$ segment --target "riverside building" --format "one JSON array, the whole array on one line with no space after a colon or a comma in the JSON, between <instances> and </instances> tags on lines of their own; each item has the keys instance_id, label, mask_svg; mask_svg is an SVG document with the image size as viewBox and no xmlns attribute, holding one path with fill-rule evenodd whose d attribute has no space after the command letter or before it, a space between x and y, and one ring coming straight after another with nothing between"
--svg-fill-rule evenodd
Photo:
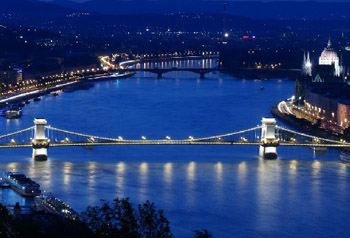
<instances>
[{"instance_id":1,"label":"riverside building","mask_svg":"<svg viewBox=\"0 0 350 238\"><path fill-rule=\"evenodd\" d=\"M338 54L332 47L331 39L329 40L327 46L322 52L316 65L313 65L309 53L304 54L304 60L301 77L295 82L295 91L296 105L298 105L300 109L300 113L296 117L310 120L313 124L320 123L324 129L329 129L338 133L343 133L344 130L350 126L350 86L348 82L349 73L342 64L342 61Z\"/></svg>"}]
</instances>

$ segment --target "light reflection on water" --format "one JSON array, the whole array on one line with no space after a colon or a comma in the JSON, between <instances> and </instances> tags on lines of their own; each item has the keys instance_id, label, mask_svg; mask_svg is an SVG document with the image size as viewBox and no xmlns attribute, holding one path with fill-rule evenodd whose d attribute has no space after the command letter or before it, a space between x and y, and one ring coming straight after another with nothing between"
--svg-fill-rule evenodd
<instances>
[{"instance_id":1,"label":"light reflection on water","mask_svg":"<svg viewBox=\"0 0 350 238\"><path fill-rule=\"evenodd\" d=\"M117 164L116 177L117 185L116 190L117 188L117 197L124 197L124 177L126 166L124 162L120 162L118 163Z\"/></svg>"},{"instance_id":2,"label":"light reflection on water","mask_svg":"<svg viewBox=\"0 0 350 238\"><path fill-rule=\"evenodd\" d=\"M302 148L278 148L280 159L271 162L257 159L258 148L234 147L229 146L217 147L193 146L192 147L98 147L91 151L80 148L49 148L49 162L34 162L29 158L31 150L1 150L0 171L21 171L40 183L43 190L52 192L81 212L89 205L97 205L100 199L111 200L116 197L129 197L135 205L148 199L164 210L171 223L171 227L176 237L193 237L192 230L206 228L217 237L347 237L350 231L347 221L350 210L350 171L348 166L339 162L339 151L329 150L325 155L313 155L311 150ZM293 82L285 80L278 81L264 81L236 80L229 76L221 74L210 74L202 81L197 74L186 72L168 72L161 81L152 73L138 73L130 80L120 80L117 86L115 81L99 83L88 91L79 91L54 97L45 97L40 102L28 104L24 109L21 120L12 121L0 120L1 131L10 132L32 126L34 117L41 116L47 118L50 125L67 130L110 137L139 138L143 135L150 139L159 139L169 135L173 138L201 137L231 132L252 127L260 123L262 116L270 116L270 106L291 94L293 90ZM144 66L172 67L176 65L194 67L215 66L216 62L208 60L204 61L181 61L153 63ZM0 190L2 202L29 204L33 201L23 199L11 190ZM261 85L265 87L264 91L260 90Z\"/></svg>"},{"instance_id":3,"label":"light reflection on water","mask_svg":"<svg viewBox=\"0 0 350 238\"><path fill-rule=\"evenodd\" d=\"M286 226L282 223L293 223L295 218L299 216L296 210L303 208L303 213L318 214L317 218L308 214L307 218L317 223L324 220L324 216L329 216L329 222L323 226L329 227L350 211L348 203L350 196L348 192L349 188L350 171L348 166L337 162L303 161L285 161L281 160L273 161L254 160L250 161L201 163L195 162L169 162L161 164L157 162L118 162L113 164L96 162L76 163L55 161L38 165L31 166L31 162L1 164L2 169L13 168L31 175L46 191L52 191L81 212L89 204L96 204L101 199L111 200L117 196L121 197L130 196L133 202L138 203L149 199L166 212L173 225L175 233L185 227L190 230L195 229L199 226L213 230L222 237L226 234L237 234L237 231L225 230L234 222L238 222L237 226L244 222L241 233L254 235L254 229L265 235L272 234L286 235L288 230L280 232L279 228ZM24 204L30 204L11 190L0 190L2 201L17 202ZM332 211L330 215L323 206L333 201L332 208L343 212ZM194 220L193 224L186 219L176 219L180 216L190 216ZM315 234L323 233L325 228L320 228ZM83 184L84 176L87 180L85 187ZM205 217L197 217L197 212ZM293 235L301 235L296 230ZM186 210L180 212L181 206ZM238 229L235 224L231 227ZM304 223L303 219L297 223ZM342 231L338 231L341 238ZM47 171L51 171L49 177ZM336 217L335 222L331 220Z\"/></svg>"}]
</instances>

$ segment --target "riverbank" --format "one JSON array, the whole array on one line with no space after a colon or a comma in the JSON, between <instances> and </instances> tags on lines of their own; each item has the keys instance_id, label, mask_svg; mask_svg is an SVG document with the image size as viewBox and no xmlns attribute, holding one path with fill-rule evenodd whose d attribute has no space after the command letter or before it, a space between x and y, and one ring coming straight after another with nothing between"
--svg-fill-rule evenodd
<instances>
[{"instance_id":1,"label":"riverbank","mask_svg":"<svg viewBox=\"0 0 350 238\"><path fill-rule=\"evenodd\" d=\"M311 123L304 119L299 119L292 115L287 115L283 113L278 110L278 105L274 105L271 109L271 112L274 116L290 126L305 133L319 137L330 139L337 140L343 139L343 137L344 136L335 134L332 132L321 129L316 126L311 124Z\"/></svg>"},{"instance_id":2,"label":"riverbank","mask_svg":"<svg viewBox=\"0 0 350 238\"><path fill-rule=\"evenodd\" d=\"M0 99L0 108L8 107L6 106L9 104L13 104L21 102L42 96L48 94L55 91L62 90L68 87L81 85L86 83L89 82L94 82L105 81L113 79L123 79L128 78L134 75L134 73L127 73L123 74L109 74L109 75L84 78L78 80L52 86L41 89L36 89L32 91L21 93L16 94L6 98Z\"/></svg>"}]
</instances>

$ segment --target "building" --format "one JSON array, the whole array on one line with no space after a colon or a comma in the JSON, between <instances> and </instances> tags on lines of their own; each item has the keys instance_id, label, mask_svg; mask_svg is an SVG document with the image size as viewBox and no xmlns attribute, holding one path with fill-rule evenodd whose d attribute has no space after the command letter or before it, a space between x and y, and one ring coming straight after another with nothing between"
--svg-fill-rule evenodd
<instances>
[{"instance_id":1,"label":"building","mask_svg":"<svg viewBox=\"0 0 350 238\"><path fill-rule=\"evenodd\" d=\"M318 59L318 64L313 67L310 57L310 53L308 51L307 56L304 53L304 60L302 70L302 74L303 80L309 81L311 76L311 83L326 83L343 82L345 81L344 72L344 68L341 64L341 61L336 51L332 48L332 44L330 38L327 45L324 49Z\"/></svg>"},{"instance_id":2,"label":"building","mask_svg":"<svg viewBox=\"0 0 350 238\"><path fill-rule=\"evenodd\" d=\"M1 85L5 87L12 86L16 85L17 83L18 76L18 72L14 70L10 69L6 69L4 70L0 70L0 81Z\"/></svg>"},{"instance_id":3,"label":"building","mask_svg":"<svg viewBox=\"0 0 350 238\"><path fill-rule=\"evenodd\" d=\"M334 130L338 132L341 132L350 126L350 86L346 81L346 77L344 73L344 68L336 51L332 47L331 41L329 39L327 46L322 52L318 59L318 64L314 65L313 66L309 52L304 54L304 61L301 75L295 83L295 97L299 100L298 103L304 105L304 109L313 121L321 121L323 128Z\"/></svg>"}]
</instances>

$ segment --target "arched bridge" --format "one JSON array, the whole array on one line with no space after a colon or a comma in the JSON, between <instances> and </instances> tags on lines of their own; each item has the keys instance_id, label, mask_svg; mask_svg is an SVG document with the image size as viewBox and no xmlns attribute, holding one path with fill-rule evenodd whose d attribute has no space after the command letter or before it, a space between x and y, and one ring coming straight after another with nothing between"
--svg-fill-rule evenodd
<instances>
[{"instance_id":1,"label":"arched bridge","mask_svg":"<svg viewBox=\"0 0 350 238\"><path fill-rule=\"evenodd\" d=\"M206 74L213 72L221 72L236 73L240 73L244 72L248 74L261 75L271 73L284 73L282 74L290 73L295 74L300 73L300 69L281 69L277 68L277 69L266 68L260 69L256 68L238 67L234 67L226 68L222 67L206 68L183 68L174 67L170 68L132 68L118 69L112 70L119 73L136 72L148 72L156 74L158 79L161 79L165 73L176 71L187 72L191 72L199 74L201 79L204 79Z\"/></svg>"},{"instance_id":2,"label":"arched bridge","mask_svg":"<svg viewBox=\"0 0 350 238\"><path fill-rule=\"evenodd\" d=\"M33 148L33 159L38 160L47 160L47 148L52 147L82 146L86 147L97 146L140 145L155 145L159 146L164 145L224 145L259 146L259 155L264 158L271 159L277 158L277 146L297 146L320 147L332 147L343 148L350 147L350 143L343 141L334 140L318 137L295 131L276 125L276 120L273 118L263 118L261 125L247 129L220 135L199 138L189 137L185 139L172 139L168 136L163 139L149 139L145 137L138 139L131 140L120 137L114 138L79 133L53 127L47 125L47 120L38 118L34 120L34 126L18 131L0 136L0 148Z\"/></svg>"},{"instance_id":3,"label":"arched bridge","mask_svg":"<svg viewBox=\"0 0 350 238\"><path fill-rule=\"evenodd\" d=\"M205 74L213 72L223 70L219 68L180 68L175 67L171 68L135 68L119 69L115 70L121 73L132 72L148 72L156 74L158 79L160 79L162 78L164 73L173 72L171 71L191 72L199 74L201 79L203 79L205 78Z\"/></svg>"}]
</instances>

